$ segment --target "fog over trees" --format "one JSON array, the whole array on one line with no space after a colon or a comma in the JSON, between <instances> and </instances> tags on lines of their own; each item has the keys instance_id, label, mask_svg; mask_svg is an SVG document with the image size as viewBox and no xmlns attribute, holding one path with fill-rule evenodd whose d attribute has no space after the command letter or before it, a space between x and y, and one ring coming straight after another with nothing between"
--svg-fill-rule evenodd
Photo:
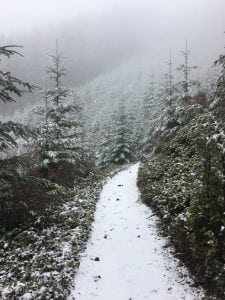
<instances>
[{"instance_id":1,"label":"fog over trees","mask_svg":"<svg viewBox=\"0 0 225 300\"><path fill-rule=\"evenodd\" d=\"M225 0L144 0L0 0L0 266L0 300L70 299L87 300L94 295L97 300L132 299L138 300L149 299L154 295L159 299L197 299L206 300L225 299L225 229L225 29ZM79 286L86 288L77 290L75 274L79 274L80 269ZM107 285L115 279L112 293ZM157 275L154 279L153 264Z\"/></svg>"},{"instance_id":2,"label":"fog over trees","mask_svg":"<svg viewBox=\"0 0 225 300\"><path fill-rule=\"evenodd\" d=\"M65 81L71 87L76 87L100 75L116 69L122 64L126 64L127 68L135 63L141 68L158 76L165 71L164 63L168 58L169 49L172 49L174 65L178 65L181 60L178 52L185 47L186 38L192 50L192 62L199 67L195 75L205 74L210 67L214 58L218 55L223 46L224 37L223 33L224 19L224 5L223 0L218 0L213 3L209 0L191 1L181 1L175 0L169 1L125 1L110 0L106 2L101 0L89 1L75 1L67 0L65 4L60 1L29 1L23 0L19 2L15 1L11 3L1 0L0 37L1 43L22 45L24 58L20 59L16 58L6 63L8 67L17 74L37 85L43 87L45 82L43 74L49 63L48 54L54 51L55 41L58 40L66 58L65 63L69 73Z\"/></svg>"}]
</instances>

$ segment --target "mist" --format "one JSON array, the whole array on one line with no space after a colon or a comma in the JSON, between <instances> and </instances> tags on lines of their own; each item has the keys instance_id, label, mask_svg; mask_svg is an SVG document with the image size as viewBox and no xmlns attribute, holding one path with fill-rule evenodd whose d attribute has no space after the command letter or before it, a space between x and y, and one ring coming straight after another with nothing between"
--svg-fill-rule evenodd
<instances>
[{"instance_id":1,"label":"mist","mask_svg":"<svg viewBox=\"0 0 225 300\"><path fill-rule=\"evenodd\" d=\"M17 0L7 1L0 0L0 40L2 45L10 44L23 46L22 52L23 58L16 57L12 59L4 66L25 79L41 87L45 84L45 71L49 63L49 55L55 52L56 39L65 58L65 64L68 74L64 83L71 87L77 87L103 74L107 74L125 64L128 67L135 64L157 77L165 71L170 49L171 49L174 68L182 62L180 51L184 49L186 39L191 50L191 55L190 59L193 64L198 66L198 75L206 73L220 53L223 51L224 43L225 15L225 2L221 0L190 0L138 0L111 0L107 1L99 0L90 1L72 0L63 1L57 0L39 1Z\"/></svg>"}]
</instances>

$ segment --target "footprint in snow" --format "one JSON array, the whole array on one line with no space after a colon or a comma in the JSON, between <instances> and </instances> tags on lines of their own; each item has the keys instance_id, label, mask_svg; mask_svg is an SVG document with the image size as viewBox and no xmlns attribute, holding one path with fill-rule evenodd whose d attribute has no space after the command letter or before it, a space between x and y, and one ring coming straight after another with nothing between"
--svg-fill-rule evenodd
<instances>
[{"instance_id":1,"label":"footprint in snow","mask_svg":"<svg viewBox=\"0 0 225 300\"><path fill-rule=\"evenodd\" d=\"M158 291L154 289L149 292L152 293L156 294Z\"/></svg>"},{"instance_id":2,"label":"footprint in snow","mask_svg":"<svg viewBox=\"0 0 225 300\"><path fill-rule=\"evenodd\" d=\"M94 280L94 282L96 282L100 280L101 278L101 276L99 275L95 276L93 276Z\"/></svg>"}]
</instances>

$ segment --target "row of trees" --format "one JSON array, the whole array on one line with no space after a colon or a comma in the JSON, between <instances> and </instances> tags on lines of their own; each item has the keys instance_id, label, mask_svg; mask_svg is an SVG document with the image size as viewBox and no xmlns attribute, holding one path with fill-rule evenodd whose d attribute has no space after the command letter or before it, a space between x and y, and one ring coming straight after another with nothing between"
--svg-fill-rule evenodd
<instances>
[{"instance_id":1,"label":"row of trees","mask_svg":"<svg viewBox=\"0 0 225 300\"><path fill-rule=\"evenodd\" d=\"M116 100L107 108L105 102L102 106L104 118L98 118L100 113L96 111L94 95L93 91L83 93L75 93L64 86L63 79L66 74L66 70L63 64L64 58L57 45L55 54L50 56L51 64L46 71L46 88L40 91L41 99L41 104L35 108L30 119L29 126L11 122L1 124L1 151L5 153L19 144L26 144L25 154L9 159L1 159L2 170L4 170L3 180L7 177L8 164L12 164L16 176L23 174L28 182L28 177L37 182L47 186L51 183L73 188L75 178L87 176L93 169L95 165L106 167L112 164L122 164L140 159L143 155L143 144L145 144L145 150L149 151L149 139L162 122L166 123L169 115L171 124L174 122L173 117L179 98L186 105L193 101L189 95L190 89L197 83L189 79L190 71L196 67L189 66L189 57L190 51L187 47L183 54L186 62L178 68L184 73L184 80L174 84L171 55L168 65L168 74L165 75L166 81L157 88L153 80L143 85L136 83L133 94L124 91L124 85L116 91L110 91L111 97ZM36 88L14 77L8 72L1 72L1 101L6 102L14 101L13 95L22 96L24 92L32 92ZM8 58L14 55L21 55L12 47L1 47L0 54ZM99 87L96 88L96 97L101 98ZM13 183L11 187L19 187L22 185ZM9 191L7 182L5 188L7 195ZM20 165L14 162L20 160ZM15 191L9 193L14 196ZM55 188L52 184L50 190ZM110 88L101 84L106 89Z\"/></svg>"},{"instance_id":2,"label":"row of trees","mask_svg":"<svg viewBox=\"0 0 225 300\"><path fill-rule=\"evenodd\" d=\"M169 234L180 255L195 274L200 284L204 284L207 289L208 294L213 296L217 299L223 299L225 294L224 285L225 280L224 265L225 259L223 251L225 244L225 236L224 232L225 224L225 159L224 155L225 143L225 120L224 116L225 84L225 58L222 54L214 64L220 68L220 73L214 89L193 95L188 87L196 83L191 80L189 75L192 68L188 63L183 66L184 73L183 90L184 94L176 97L176 90L167 93L166 101L175 97L175 104L169 105L169 109L165 110L162 126L150 137L148 149L149 153L139 174L139 184L144 201L154 209L160 217L163 229ZM189 51L185 51L185 60L187 61Z\"/></svg>"},{"instance_id":3,"label":"row of trees","mask_svg":"<svg viewBox=\"0 0 225 300\"><path fill-rule=\"evenodd\" d=\"M27 125L11 122L1 123L0 132L0 148L3 155L0 160L1 168L1 186L0 203L1 222L4 229L8 228L34 220L39 214L43 214L50 207L66 197L62 186L73 188L76 177L85 177L92 171L96 164L103 167L113 164L121 164L136 160L141 137L142 122L137 126L139 120L135 114L136 106L130 111L126 109L127 98L118 96L119 102L112 115L105 124L100 123L87 126L88 121L83 110L84 99L64 86L63 77L67 74L63 62L64 58L57 45L55 54L50 56L52 62L46 72L46 87L39 92L41 98L40 105L34 108L32 113L29 117ZM16 101L14 95L21 97L28 92L32 92L38 88L15 77L9 72L1 72L0 91L1 99L4 103ZM20 55L14 46L1 47L0 55L9 58L13 55ZM23 144L23 151L17 155L7 155L11 150ZM96 129L103 135L96 139Z\"/></svg>"},{"instance_id":4,"label":"row of trees","mask_svg":"<svg viewBox=\"0 0 225 300\"><path fill-rule=\"evenodd\" d=\"M182 75L182 79L175 82L172 59L170 50L170 58L167 64L168 68L168 72L164 75L164 79L159 83L152 78L146 81L140 93L135 97L139 98L139 102L132 102L133 95L126 91L126 87L120 91L119 86L117 92L112 91L111 102L111 107L105 111L105 118L101 119L93 128L97 132L97 141L93 146L98 154L97 161L100 166L105 166L114 163L122 163L129 162L142 157L143 153L143 144L145 144L148 152L148 140L161 124L167 122L168 114L170 114L172 123L172 116L178 104L187 105L194 103L201 103L205 108L206 104L206 96L204 92L200 91L200 81L191 79L191 71L198 67L190 65L190 50L186 42L185 50L181 52L184 59L184 64L181 64L177 69ZM104 107L107 103L102 103ZM110 109L113 111L110 115ZM114 102L118 103L113 106ZM104 99L105 102L108 100Z\"/></svg>"},{"instance_id":5,"label":"row of trees","mask_svg":"<svg viewBox=\"0 0 225 300\"><path fill-rule=\"evenodd\" d=\"M0 122L0 149L1 153L0 164L0 224L3 231L19 225L24 225L30 221L34 221L37 217L46 213L51 207L56 205L71 196L72 192L69 188L73 188L75 178L78 176L86 177L91 170L91 158L84 148L84 133L79 116L81 115L81 107L75 103L72 97L72 93L68 88L64 87L62 79L66 74L66 68L62 65L63 59L62 53L60 53L57 45L56 50L56 54L51 56L52 62L51 66L47 70L47 74L53 83L51 89L47 88L41 92L43 99L43 104L35 109L35 113L38 117L32 117L33 120L38 119L36 126L30 124L26 125L9 121L4 123ZM0 70L0 100L5 103L15 101L15 96L22 97L25 93L35 91L36 87L17 78L7 71ZM17 46L0 47L0 55L9 59L12 55L21 55L17 50ZM21 154L14 156L9 156L5 155L20 144L26 145L26 150Z\"/></svg>"}]
</instances>

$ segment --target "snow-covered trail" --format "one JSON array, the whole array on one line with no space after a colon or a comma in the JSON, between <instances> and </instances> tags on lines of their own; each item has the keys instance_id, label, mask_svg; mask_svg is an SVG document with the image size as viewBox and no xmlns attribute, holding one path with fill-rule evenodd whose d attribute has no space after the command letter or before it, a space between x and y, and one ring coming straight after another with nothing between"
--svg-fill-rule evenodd
<instances>
[{"instance_id":1,"label":"snow-covered trail","mask_svg":"<svg viewBox=\"0 0 225 300\"><path fill-rule=\"evenodd\" d=\"M138 201L139 193L136 184L138 168L138 163L116 175L105 184L98 203L94 222L92 235L87 245L87 249L82 256L80 267L78 272L75 278L74 287L68 299L83 300L89 300L93 299L100 300L153 300L179 300L183 299L188 300L201 299L201 291L190 287L187 282L191 282L187 275L187 271L182 267L178 267L178 262L169 252L162 247L166 242L164 238L159 237L155 224L155 219L150 209ZM185 275L180 277L180 273Z\"/></svg>"}]
</instances>

